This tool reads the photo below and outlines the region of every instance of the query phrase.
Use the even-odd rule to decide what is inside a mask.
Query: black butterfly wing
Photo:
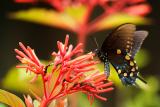
[[[133,43],[134,33],[136,29],[136,26],[132,24],[125,24],[120,26],[116,29],[114,29],[116,30],[112,32],[105,40],[102,45],[101,50],[103,50],[103,52],[107,52],[107,54],[109,54],[118,49],[128,52],[130,52],[132,48]]]
[[[115,50],[120,49],[125,55],[125,53],[129,53],[133,59],[135,55],[140,48],[142,44],[144,39],[147,37],[148,33],[147,31],[136,31],[136,26],[133,24],[124,24],[118,27],[106,38],[102,45],[101,50],[106,53],[109,54],[113,54]]]
[[[140,48],[145,38],[147,37],[148,33],[147,31],[137,31],[133,33],[135,34],[134,35],[132,48],[129,53],[130,53],[133,58],[136,54],[138,50],[139,51]]]
[[[140,48],[144,39],[147,37],[148,33],[149,32],[143,31],[136,31],[136,26],[133,24],[125,24],[120,26],[107,37],[102,45],[101,50],[103,53],[107,53],[107,55],[108,59],[115,68],[117,72],[123,83],[129,85],[127,84],[132,85],[135,83],[135,79],[137,78],[137,72],[138,74],[136,62],[134,61],[134,57],[137,52]]]

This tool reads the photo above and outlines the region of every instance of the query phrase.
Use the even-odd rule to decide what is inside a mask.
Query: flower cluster
[[[96,32],[100,30],[108,29],[108,27],[115,27],[113,26],[117,24],[117,25],[124,23],[136,23],[131,20],[127,21],[127,22],[117,19],[115,20],[119,20],[119,22],[118,24],[116,23],[111,25],[108,23],[106,23],[110,25],[105,25],[107,27],[102,27],[101,22],[102,24],[104,20],[109,19],[110,16],[115,15],[118,13],[123,14],[121,15],[126,14],[133,17],[134,16],[138,16],[137,18],[138,20],[138,17],[143,17],[149,13],[151,12],[151,8],[149,4],[148,4],[146,0],[14,0],[18,3],[36,3],[41,2],[46,3],[50,5],[55,9],[57,13],[66,12],[65,10],[67,10],[69,6],[70,7],[85,7],[85,11],[83,17],[81,17],[81,22],[73,20],[76,22],[76,26],[73,30],[72,28],[71,31],[75,32],[78,38],[78,42],[84,44],[84,47],[81,47],[84,49],[87,36],[94,32]],[[91,16],[96,8],[96,7],[99,7],[104,11],[93,19]],[[54,26],[58,27],[60,27],[55,24]],[[69,30],[67,28],[67,27],[65,29]],[[127,16],[126,17],[127,19]],[[94,20],[91,20],[92,19]]]
[[[82,5],[80,4],[87,5],[89,7],[95,7],[97,5],[101,6],[103,9],[107,11],[112,13],[115,12],[119,11],[124,12],[125,12],[138,15],[144,15],[150,11],[150,7],[149,6],[146,2],[145,0],[120,0],[122,1],[118,0],[15,0],[16,2],[21,3],[28,3],[43,2],[47,3],[51,5],[55,8],[60,11],[62,11],[67,7],[73,5],[71,6],[76,5]],[[138,10],[140,11],[137,11]]]
[[[68,94],[71,94],[77,92],[82,92],[86,94],[91,103],[93,101],[94,97],[98,98],[102,100],[108,100],[104,97],[100,96],[100,93],[104,93],[113,90],[112,86],[112,82],[108,82],[104,73],[101,73],[97,70],[95,65],[100,62],[94,61],[93,58],[95,54],[91,52],[87,54],[76,57],[78,54],[83,52],[82,48],[82,44],[78,44],[74,49],[72,44],[68,46],[69,37],[67,34],[64,45],[63,43],[58,41],[57,43],[58,49],[59,50],[57,53],[55,52],[52,53],[52,56],[54,56],[54,61],[51,63],[47,65],[41,63],[37,57],[34,52],[34,50],[29,47],[26,48],[22,43],[19,43],[20,47],[22,48],[23,52],[18,50],[19,49],[15,49],[15,52],[19,55],[15,56],[23,63],[27,66],[16,66],[19,68],[25,68],[30,71],[34,73],[38,76],[39,74],[42,78],[44,87],[44,94],[43,98],[39,98],[37,95],[36,98],[41,102],[40,106],[42,107],[46,107],[51,101],[56,100],[65,96]],[[30,97],[29,96],[24,98],[27,104],[27,107],[33,107],[32,101]],[[49,72],[47,69],[48,67],[52,67],[52,70]]]

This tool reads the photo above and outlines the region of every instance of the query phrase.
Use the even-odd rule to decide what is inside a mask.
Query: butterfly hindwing
[[[124,85],[133,85],[135,82],[137,76],[138,70],[137,72],[138,68],[138,67],[134,59],[134,58],[131,57],[131,55],[125,52],[120,52],[122,53],[114,54],[110,55],[108,58],[110,62],[116,70],[118,74],[119,77]],[[127,54],[124,54],[125,53]]]
[[[137,52],[140,48],[145,38],[147,37],[148,33],[147,31],[137,31],[135,32],[134,33],[134,38],[132,48],[129,53],[130,53],[133,58],[135,56]]]

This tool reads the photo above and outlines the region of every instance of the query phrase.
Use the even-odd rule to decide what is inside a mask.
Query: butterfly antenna
[[[94,40],[96,44],[97,48],[99,48],[99,46],[96,38],[94,38]]]
[[[96,44],[96,48],[99,49],[99,46],[96,38],[92,36],[92,38],[95,44]]]
[[[147,84],[147,82],[143,79],[140,77],[138,76],[136,77],[144,83]]]

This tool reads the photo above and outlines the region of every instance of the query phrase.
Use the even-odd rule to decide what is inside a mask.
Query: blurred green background
[[[26,92],[25,88],[29,87],[36,88],[22,82],[28,81],[28,77],[26,80],[18,77],[18,75],[24,75],[24,73],[14,67],[18,62],[15,57],[14,48],[18,48],[18,42],[20,41],[30,46],[35,49],[38,57],[43,60],[49,60],[51,52],[57,50],[56,41],[61,40],[63,41],[66,34],[70,34],[70,43],[75,45],[77,42],[77,36],[75,36],[75,33],[60,29],[55,27],[51,27],[24,21],[16,20],[11,19],[7,17],[9,13],[16,12],[16,11],[28,9],[34,7],[41,7],[49,9],[51,7],[46,4],[41,3],[35,4],[17,4],[10,0],[2,0],[0,4],[0,38],[0,57],[1,61],[0,66],[0,88],[8,90],[11,92],[15,93],[21,97],[22,97],[22,92]],[[152,23],[149,25],[137,25],[138,29],[143,29],[149,31],[149,35],[142,46],[142,50],[138,54],[136,57],[139,68],[140,73],[143,77],[148,82],[148,86],[144,86],[144,84],[141,84],[142,88],[130,87],[125,87],[119,84],[119,81],[115,83],[115,90],[111,92],[106,94],[107,98],[109,98],[107,102],[98,101],[97,105],[92,106],[99,107],[103,106],[108,107],[160,107],[160,71],[159,73],[160,67],[160,35],[159,37],[160,32],[159,28],[160,22],[160,12],[159,14],[160,6],[160,1],[156,0],[148,0],[148,2],[152,8],[152,12],[145,17],[152,19]],[[87,38],[86,47],[86,52],[94,50],[95,46],[90,44],[93,44],[92,36],[96,37],[99,44],[100,45],[109,32],[113,29],[109,29],[98,32],[90,34]],[[89,103],[85,100],[83,95],[79,97],[78,101],[85,104],[87,106],[81,105],[79,106],[88,107]],[[94,13],[97,14],[101,12],[98,8]],[[113,70],[113,75],[116,75],[114,71]],[[111,79],[118,77],[114,76]]]

